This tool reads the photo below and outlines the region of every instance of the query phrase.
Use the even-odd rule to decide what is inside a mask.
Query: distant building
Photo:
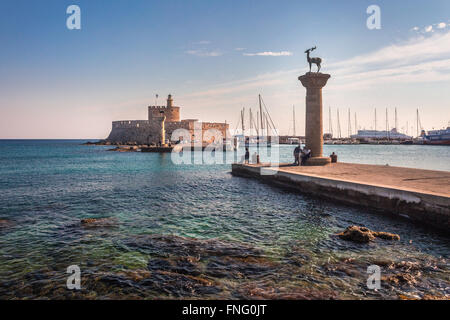
[[[412,138],[412,137],[402,133],[399,133],[394,127],[392,130],[388,131],[366,130],[358,130],[358,133],[355,135],[351,135],[352,140],[353,139],[389,139],[404,140],[408,140]]]
[[[190,119],[180,120],[180,106],[173,106],[173,98],[169,94],[166,106],[148,106],[148,120],[134,120],[112,121],[112,130],[106,141],[115,144],[119,143],[124,144],[158,144],[161,139],[161,132],[162,122],[164,122],[165,134],[165,140],[170,141],[173,132],[177,129],[185,129],[189,136],[183,136],[181,140],[188,141],[194,141],[211,142],[215,139],[209,134],[204,133],[210,129],[217,130],[221,133],[223,138],[226,138],[229,125],[225,123],[220,123],[200,122],[196,119]],[[195,134],[201,131],[201,137],[196,137]]]

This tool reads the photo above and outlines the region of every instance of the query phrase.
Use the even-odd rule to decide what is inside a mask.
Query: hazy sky
[[[325,120],[323,125],[328,129],[328,106],[332,108],[333,126],[336,131],[336,109],[339,108],[343,135],[347,134],[348,107],[353,121],[356,111],[359,128],[373,128],[375,106],[378,111],[378,129],[384,128],[385,107],[389,107],[390,125],[394,124],[394,106],[398,109],[399,129],[415,125],[415,110],[419,107],[422,125],[427,129],[446,127],[450,117],[450,0],[369,1],[359,0],[335,1],[269,1],[223,0],[209,1],[175,0],[153,1],[91,0],[87,1],[43,0],[39,1],[0,0],[0,138],[106,138],[111,128],[111,120],[147,119],[147,105],[155,104],[155,93],[159,94],[159,105],[170,92],[174,96],[175,104],[182,106],[182,118],[197,118],[204,121],[226,121],[235,127],[242,107],[256,109],[260,92],[281,133],[292,133],[292,105],[296,105],[298,133],[304,133],[304,102],[305,90],[296,78],[307,71],[304,49],[317,45],[313,55],[324,59],[322,70],[332,76],[323,92]],[[66,9],[72,3],[81,7],[81,30],[69,30],[66,26]],[[366,7],[375,3],[381,7],[381,30],[368,30]]]

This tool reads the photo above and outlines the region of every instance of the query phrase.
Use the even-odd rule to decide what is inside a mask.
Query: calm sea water
[[[406,221],[372,213],[367,210],[325,202],[246,179],[230,176],[230,165],[174,165],[167,154],[107,152],[108,147],[80,145],[83,141],[68,140],[44,141],[0,141],[0,298],[86,298],[90,299],[121,298],[284,298],[399,298],[450,295],[450,275],[449,268],[450,240]],[[384,164],[450,171],[450,148],[431,146],[343,146],[325,146],[325,153],[337,152],[340,161],[379,164]],[[399,242],[378,240],[370,244],[355,244],[338,239],[335,234],[353,224],[366,226],[373,230],[393,232],[402,236]],[[81,270],[81,291],[71,291],[66,288],[67,268],[77,264]],[[382,278],[380,290],[374,291],[367,288],[367,266],[380,265]],[[291,161],[292,146],[280,146],[280,161]],[[104,222],[91,227],[80,224],[82,218],[105,218]]]

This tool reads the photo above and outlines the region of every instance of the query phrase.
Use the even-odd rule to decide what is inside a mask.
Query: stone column
[[[308,72],[298,78],[306,89],[306,126],[305,130],[306,136],[306,147],[311,150],[311,158],[307,160],[307,165],[325,165],[331,162],[330,157],[323,157],[323,137],[322,104],[322,89],[326,84],[331,75],[328,74]]]
[[[163,114],[160,118],[160,136],[161,146],[166,146],[165,137],[165,122],[166,118]]]

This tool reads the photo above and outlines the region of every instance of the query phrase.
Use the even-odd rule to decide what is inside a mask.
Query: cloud
[[[432,32],[433,31],[433,27],[434,26],[430,25],[426,27],[425,26],[424,31],[427,33]]]
[[[236,50],[234,51],[242,51],[246,49],[247,48],[243,48],[239,47],[234,49]]]
[[[434,33],[427,37],[423,35],[417,36],[407,41],[387,46],[371,52],[340,61],[331,62],[324,65],[324,71],[332,74],[332,79],[328,89],[342,94],[346,92],[374,86],[395,83],[405,84],[409,83],[450,81],[450,31],[445,33]],[[227,99],[232,96],[239,100],[238,96],[263,89],[268,90],[272,88],[276,91],[285,89],[297,84],[296,77],[302,72],[299,68],[263,74],[238,81],[223,83],[186,95],[191,98],[204,99]]]
[[[400,43],[387,46],[371,53],[358,56],[342,61],[331,64],[327,67],[340,68],[338,67],[346,68],[348,72],[354,72],[364,68],[365,70],[385,68],[388,66],[416,65],[426,61],[442,59],[450,56],[450,32],[444,33],[437,33],[430,36],[418,36],[407,41]]]
[[[224,54],[218,51],[214,51],[196,50],[190,50],[186,51],[187,54],[201,57],[215,57],[223,55]]]
[[[211,44],[211,41],[207,40],[202,40],[200,41],[192,43],[195,45],[204,45]]]
[[[266,51],[267,52],[251,53],[243,53],[244,56],[292,56],[293,54],[292,52],[288,51],[282,51],[278,52]]]
[[[438,29],[442,29],[446,28],[446,23],[444,22],[440,22],[442,23],[438,23],[437,26]]]

